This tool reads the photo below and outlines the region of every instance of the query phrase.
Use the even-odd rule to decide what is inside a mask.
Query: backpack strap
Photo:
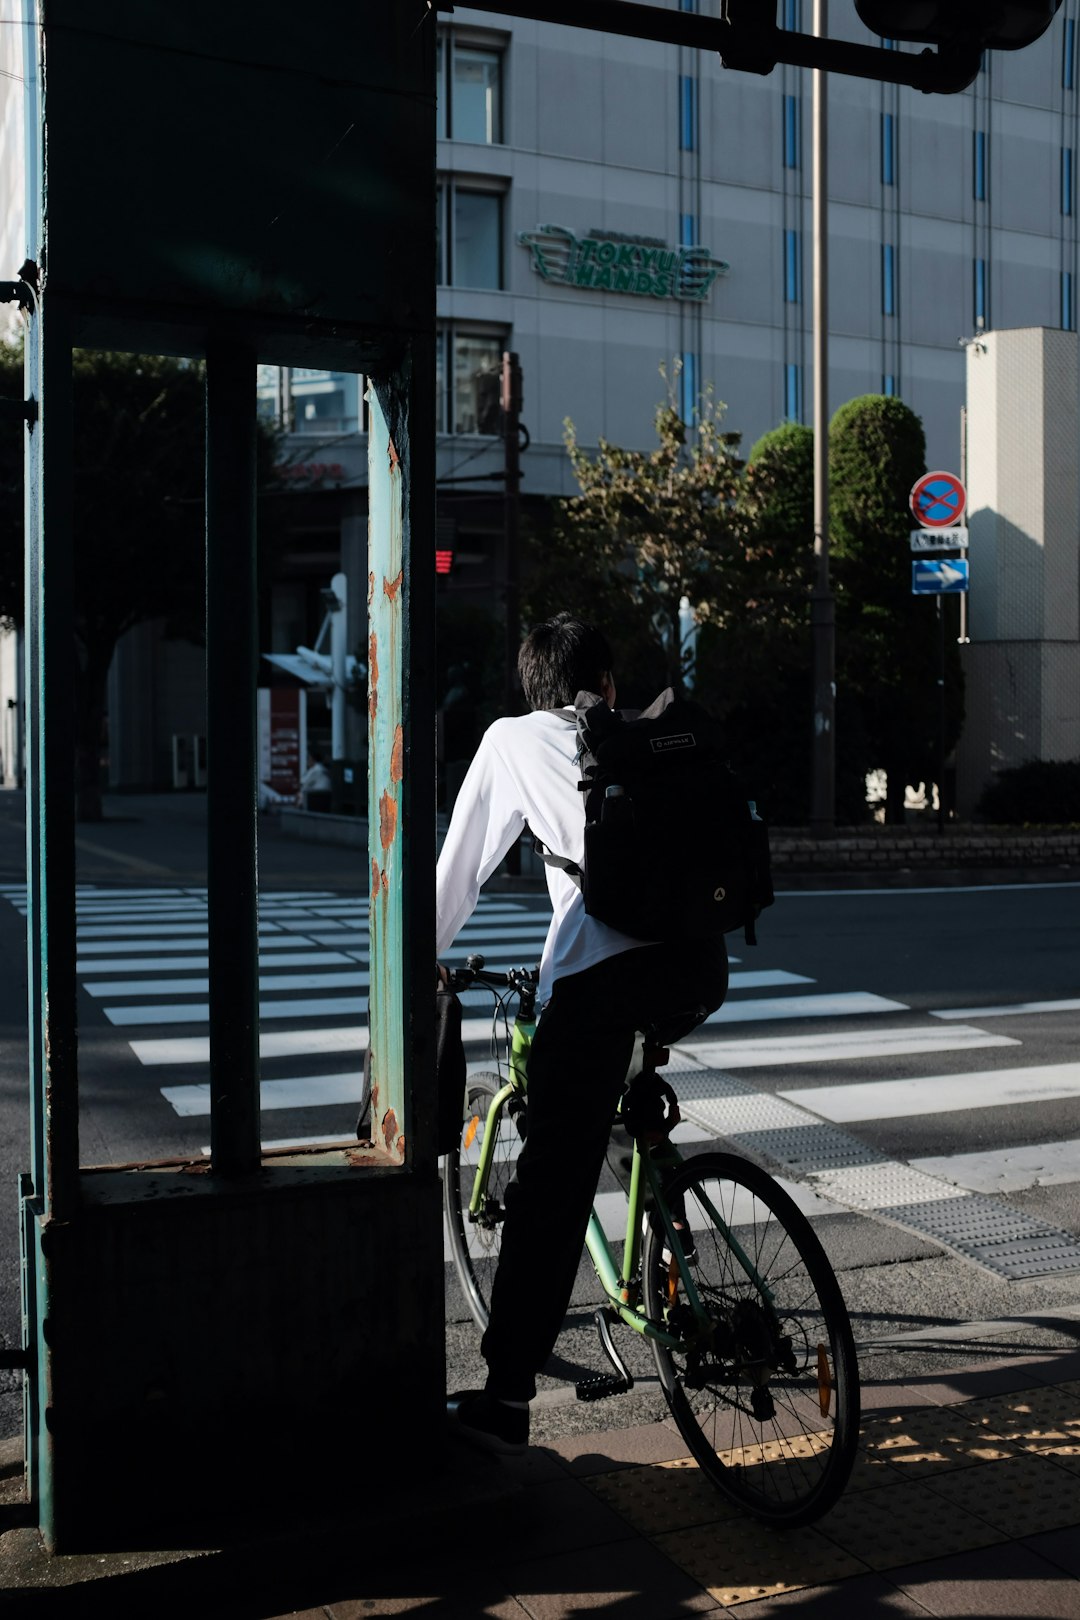
[[[569,858],[558,855],[548,849],[529,827],[532,838],[533,853],[545,864],[564,871],[580,890],[583,886],[583,874],[581,868]],[[576,729],[578,724],[577,711],[561,706],[544,711],[554,715]]]

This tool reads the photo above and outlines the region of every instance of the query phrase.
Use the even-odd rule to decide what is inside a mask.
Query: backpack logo
[[[696,747],[696,739],[693,733],[684,733],[671,736],[650,739],[650,747],[654,753],[665,753],[670,751],[687,749]]]
[[[718,903],[722,902],[726,897],[727,890],[722,887],[718,887],[714,892],[713,899]]]

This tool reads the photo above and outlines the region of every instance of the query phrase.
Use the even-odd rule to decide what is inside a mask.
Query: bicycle
[[[684,1159],[670,1139],[679,1117],[674,1091],[657,1071],[669,1060],[661,1028],[641,1032],[617,1115],[632,1137],[626,1228],[620,1257],[593,1209],[585,1243],[605,1298],[594,1319],[612,1372],[580,1381],[577,1397],[588,1400],[625,1393],[635,1382],[614,1344],[610,1328],[623,1323],[650,1341],[663,1396],[691,1453],[711,1482],[740,1506],[772,1525],[793,1526],[821,1517],[844,1490],[855,1458],[859,1423],[859,1379],[853,1335],[839,1286],[818,1237],[788,1194],[757,1164],[726,1151],[705,1151]],[[491,1282],[498,1259],[505,1193],[527,1130],[527,1063],[536,1022],[536,971],[488,972],[480,955],[450,973],[455,990],[483,985],[494,994],[496,1017],[508,1022],[510,1001],[517,998],[516,1016],[508,1032],[508,1071],[468,1076],[461,1140],[444,1162],[444,1197],[454,1261],[471,1314],[482,1329],[487,1325]]]

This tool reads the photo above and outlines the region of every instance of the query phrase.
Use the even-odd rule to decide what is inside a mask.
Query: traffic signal
[[[870,30],[884,38],[946,46],[974,46],[980,49],[1018,50],[1030,45],[1047,30],[1061,4],[1061,0],[855,0],[856,13]]]

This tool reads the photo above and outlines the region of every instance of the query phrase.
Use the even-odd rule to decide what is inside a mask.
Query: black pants
[[[723,1002],[729,977],[723,940],[690,946],[649,945],[622,953],[580,973],[558,980],[538,1024],[528,1066],[528,1128],[514,1180],[508,1189],[499,1264],[493,1286],[490,1320],[481,1348],[488,1365],[488,1390],[508,1400],[529,1400],[535,1393],[535,1378],[553,1350],[572,1292],[591,1209],[636,1031],[648,1024],[664,1022],[672,1039],[681,1037]]]

